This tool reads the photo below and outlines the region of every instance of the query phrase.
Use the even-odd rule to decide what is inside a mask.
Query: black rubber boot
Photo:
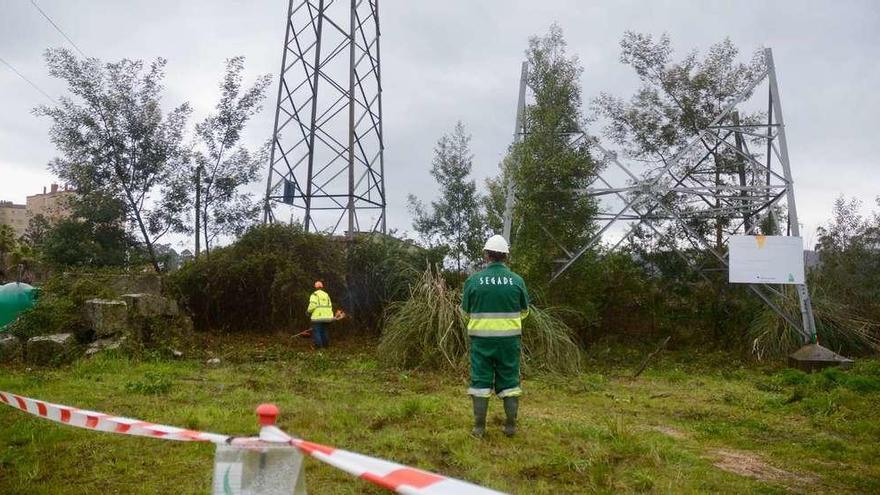
[[[472,431],[472,435],[477,438],[481,438],[484,436],[486,427],[486,420],[489,402],[489,397],[482,397],[472,396],[473,404],[474,422],[474,426]]]
[[[512,437],[516,432],[516,423],[518,411],[518,401],[519,397],[503,397],[503,402],[506,419],[503,429],[504,434],[508,437]]]

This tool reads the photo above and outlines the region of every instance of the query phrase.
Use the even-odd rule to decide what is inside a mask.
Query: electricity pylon
[[[386,226],[382,115],[378,0],[290,0],[288,9],[264,207],[264,222],[279,220],[301,221],[306,231],[336,233],[344,230],[349,237],[358,232],[386,231]]]

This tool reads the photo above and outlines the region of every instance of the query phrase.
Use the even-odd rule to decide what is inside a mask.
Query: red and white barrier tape
[[[169,440],[220,443],[226,443],[230,437],[223,435],[202,432],[161,425],[130,418],[112,416],[103,413],[79,409],[38,400],[0,391],[0,401],[28,413],[53,421],[77,427],[100,431],[130,435],[158,438]]]
[[[274,427],[263,427],[268,436],[261,433],[261,437],[272,436],[272,441],[264,443],[277,445],[279,440],[295,447],[307,455],[355,476],[401,494],[414,495],[504,495],[499,492],[459,480],[395,463],[291,437]],[[181,441],[208,442],[218,444],[231,444],[255,445],[265,442],[257,438],[243,438],[184,429],[55,404],[0,391],[0,402],[35,416],[72,426],[105,432]]]
[[[379,459],[298,439],[291,439],[290,443],[308,455],[348,473],[398,493],[412,495],[504,495],[500,492],[452,478]]]

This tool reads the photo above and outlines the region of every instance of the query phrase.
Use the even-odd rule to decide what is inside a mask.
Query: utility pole
[[[195,246],[194,259],[198,259],[200,252],[200,231],[201,209],[201,179],[202,165],[197,165],[195,173]]]

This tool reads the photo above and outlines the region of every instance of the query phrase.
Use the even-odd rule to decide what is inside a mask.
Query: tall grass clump
[[[423,367],[438,367],[460,371],[468,368],[468,356],[467,317],[460,311],[461,291],[449,289],[440,273],[429,269],[423,273],[421,278],[411,289],[411,294],[408,300],[392,304],[389,308],[383,333],[378,348],[380,358],[389,364],[408,369]],[[523,367],[526,372],[540,371],[564,373],[575,373],[580,370],[581,354],[570,327],[561,319],[562,309],[541,309],[530,306],[530,316],[525,320],[523,332]]]
[[[812,298],[813,311],[816,323],[818,340],[821,345],[840,352],[859,353],[880,351],[880,324],[866,319],[855,313],[847,306],[829,297],[822,291],[816,291]],[[752,349],[757,358],[781,356],[793,351],[803,344],[803,337],[788,322],[769,307],[765,307],[754,318],[749,329],[752,339]],[[776,304],[792,321],[800,323],[801,319],[799,301],[795,295],[790,294],[785,297],[780,297],[775,300]]]
[[[528,318],[524,319],[523,338],[523,365],[527,372],[542,371],[572,374],[580,372],[581,366],[581,351],[575,340],[573,331],[562,319],[566,310],[559,308],[540,309],[531,304]]]
[[[390,364],[404,368],[411,369],[423,366],[439,366],[454,369],[463,369],[467,352],[467,338],[463,317],[459,308],[461,297],[460,292],[448,288],[442,276],[432,269],[427,269],[412,287],[409,299],[391,304],[388,308],[388,314],[378,349],[380,358]]]

